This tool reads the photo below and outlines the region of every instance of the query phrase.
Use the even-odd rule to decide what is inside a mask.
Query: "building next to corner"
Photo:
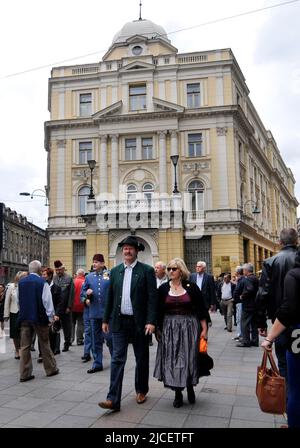
[[[29,222],[26,217],[7,207],[4,203],[0,203],[0,282],[7,283],[14,280],[15,275],[19,271],[27,271],[29,262],[35,259],[41,261],[42,265],[48,265],[49,248],[47,231]]]
[[[275,252],[280,230],[284,227],[296,227],[296,208],[298,203],[294,195],[294,177],[283,161],[273,135],[264,126],[250,99],[245,79],[231,49],[224,49],[180,54],[167,37],[163,28],[148,20],[137,20],[125,24],[115,36],[109,49],[100,63],[58,67],[53,68],[49,82],[49,109],[52,117],[45,124],[45,143],[48,154],[48,184],[50,199],[49,222],[50,260],[62,259],[71,272],[80,267],[89,268],[94,252],[103,252],[109,268],[121,259],[117,244],[132,231],[142,241],[147,249],[138,257],[151,264],[160,259],[167,261],[176,256],[184,257],[190,269],[199,258],[207,262],[209,271],[215,274],[233,269],[238,264],[250,260],[258,270],[263,259]],[[89,199],[91,175],[87,160],[96,160],[92,180],[96,200]],[[179,194],[173,194],[175,174],[170,155],[179,155],[176,171]],[[196,226],[185,224],[195,219]]]

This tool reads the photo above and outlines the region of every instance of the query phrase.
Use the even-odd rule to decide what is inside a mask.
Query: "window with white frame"
[[[85,215],[87,211],[87,202],[90,191],[90,187],[86,186],[85,186],[81,188],[78,193],[78,214],[81,215]]]
[[[187,84],[187,107],[190,108],[196,108],[200,107],[200,83],[190,83],[192,84]]]
[[[84,94],[80,94],[80,109],[79,107],[80,116],[86,116],[91,115],[92,111],[92,94],[90,93],[82,93]]]
[[[134,207],[136,204],[137,192],[137,188],[135,184],[128,184],[126,192],[127,202],[129,207]]]
[[[148,138],[142,138],[142,159],[144,159],[148,160],[153,158],[153,145],[152,138],[146,137]]]
[[[131,111],[142,110],[146,109],[146,84],[141,84],[139,85],[135,85],[129,86],[129,97],[130,109]]]
[[[202,133],[198,133],[196,134],[188,134],[188,156],[191,157],[197,157],[202,156]]]
[[[88,141],[84,142],[79,142],[79,164],[87,164],[88,160],[92,160],[92,143],[91,141]]]
[[[128,138],[130,139],[125,139],[125,160],[136,160],[136,138]]]
[[[152,201],[154,190],[154,185],[148,182],[144,184],[142,189],[143,193],[143,197],[147,200],[149,207],[151,204],[151,199]]]
[[[204,186],[202,182],[198,180],[194,180],[188,184],[188,191],[190,199],[190,210],[194,212],[200,211],[204,210]]]
[[[75,274],[78,269],[84,269],[85,271],[86,265],[86,241],[84,240],[73,240],[73,271]]]

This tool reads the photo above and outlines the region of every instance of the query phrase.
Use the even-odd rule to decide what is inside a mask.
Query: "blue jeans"
[[[84,355],[82,356],[89,357],[90,355],[92,345],[91,336],[91,326],[89,316],[89,308],[85,306],[83,314],[84,330]]]
[[[92,352],[94,360],[92,368],[103,368],[103,345],[105,339],[111,355],[112,355],[112,338],[110,333],[104,334],[102,330],[102,319],[97,319],[91,318],[90,320],[91,326],[91,330]]]
[[[287,382],[288,382],[287,370],[287,366],[286,353],[288,345],[288,339],[286,331],[283,331],[275,340],[275,350],[276,356],[278,360],[278,366],[280,373],[281,376],[285,377]]]
[[[148,383],[149,379],[149,338],[143,334],[137,333],[133,317],[122,317],[122,323],[120,331],[112,333],[113,351],[111,362],[110,386],[107,398],[113,402],[114,407],[120,407],[122,391],[122,385],[125,365],[127,358],[127,353],[129,341],[132,342],[136,361],[135,376],[135,387],[136,393],[142,393],[146,395],[149,389]]]
[[[292,338],[293,343],[292,344],[291,349],[297,352],[295,352],[288,350],[286,352],[287,367],[288,381],[288,404],[287,408],[288,420],[288,428],[300,428],[300,353],[299,351],[300,347],[299,343],[300,341],[300,337],[296,335],[296,339]],[[293,328],[296,329],[300,329],[300,323]]]

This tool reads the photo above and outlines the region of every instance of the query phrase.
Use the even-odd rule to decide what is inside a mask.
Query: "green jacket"
[[[146,324],[151,324],[156,325],[158,304],[158,300],[155,273],[153,267],[138,261],[133,269],[131,283],[131,294],[130,294],[135,322],[137,329],[139,333],[144,333]],[[103,322],[110,324],[110,330],[116,332],[120,330],[121,324],[121,304],[124,275],[125,268],[123,263],[112,269],[110,275],[110,283],[106,305],[104,313]]]

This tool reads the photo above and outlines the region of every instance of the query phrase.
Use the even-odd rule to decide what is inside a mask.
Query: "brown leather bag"
[[[282,414],[286,412],[286,385],[285,378],[281,376],[275,362],[271,351],[265,350],[264,351],[261,365],[257,367],[257,374],[256,393],[260,409],[264,412],[274,414]],[[272,368],[267,368],[267,360],[268,358]]]

